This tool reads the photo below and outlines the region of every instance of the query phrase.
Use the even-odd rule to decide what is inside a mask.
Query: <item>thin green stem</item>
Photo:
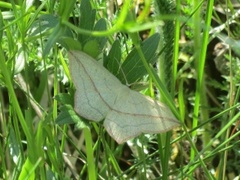
[[[97,178],[95,163],[94,159],[94,155],[92,139],[91,133],[89,129],[88,128],[84,128],[83,130],[85,137],[86,146],[86,150],[87,156],[86,154],[87,159],[87,163],[88,167],[87,166],[88,172],[89,179],[94,180],[98,179]]]
[[[26,136],[28,144],[29,149],[28,150],[31,162],[35,160],[34,154],[32,154],[34,151],[33,136],[30,129],[31,127],[28,126],[25,120],[20,107],[17,99],[14,90],[12,83],[12,79],[5,63],[5,58],[3,54],[2,48],[0,45],[0,66],[2,74],[4,77],[5,83],[7,87],[9,93],[10,99],[11,104],[13,105],[14,109],[15,110],[21,125]]]
[[[175,21],[175,28],[174,47],[173,62],[172,71],[172,75],[171,92],[173,98],[175,94],[174,95],[175,89],[175,84],[177,77],[177,67],[179,55],[179,46],[180,30],[180,21],[181,20],[177,19]],[[177,0],[176,3],[176,11],[177,15],[180,15],[181,8],[180,4],[180,0]]]
[[[197,74],[197,80],[195,96],[194,108],[194,112],[193,123],[192,128],[193,128],[197,127],[198,123],[199,112],[201,99],[202,91],[204,90],[203,87],[203,82],[204,68],[206,56],[208,42],[209,36],[209,31],[211,26],[211,22],[213,6],[214,1],[213,0],[209,0],[208,3],[207,8],[207,12],[205,22],[205,28],[203,34],[203,39],[201,48],[200,53],[201,54],[197,53],[197,56],[199,56],[199,60],[197,60],[196,68]],[[192,148],[191,151],[190,160],[194,159],[195,155],[195,152]],[[195,143],[196,134],[197,136],[197,131],[193,131],[192,134],[193,140]],[[195,22],[198,23],[201,21],[198,21],[198,16],[200,15],[196,14],[197,18],[196,16]],[[197,45],[201,42],[197,43],[196,48],[200,47]],[[197,32],[195,32],[200,34],[197,29]],[[199,1],[194,2],[197,4],[198,2]]]

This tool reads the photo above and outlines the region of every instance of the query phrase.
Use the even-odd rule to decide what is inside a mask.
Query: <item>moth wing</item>
[[[160,133],[168,131],[179,125],[179,123],[172,113],[168,107],[161,103],[143,95],[139,93],[129,89],[127,87],[122,90],[117,99],[115,104],[113,106],[112,110],[108,113],[106,118],[104,122],[104,125],[109,134],[120,144],[143,133]]]
[[[94,59],[88,55],[82,52],[78,51],[69,51],[69,57],[70,71],[72,79],[76,89],[75,96],[75,111],[81,116],[87,119],[97,121],[97,122],[103,120],[106,116],[115,102],[116,99],[123,86],[118,79],[114,76],[102,66]]]

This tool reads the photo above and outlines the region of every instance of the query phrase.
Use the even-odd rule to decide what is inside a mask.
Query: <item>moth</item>
[[[103,125],[109,134],[116,142],[120,144],[143,133],[160,133],[168,131],[179,125],[179,123],[167,106],[159,102],[130,89],[124,85],[113,75],[93,58],[83,52],[74,50],[69,52],[69,60],[71,76],[76,89],[74,101],[74,109],[83,118],[97,122],[103,121]]]

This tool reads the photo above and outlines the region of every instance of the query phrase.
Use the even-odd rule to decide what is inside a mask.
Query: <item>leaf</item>
[[[51,30],[56,27],[59,23],[59,17],[49,14],[43,14],[45,15],[40,15],[40,17],[35,21],[34,21],[29,30],[29,36],[34,36],[41,35]]]
[[[95,40],[91,40],[89,41],[84,45],[83,50],[85,52],[88,54],[91,54],[93,57],[97,57],[99,53],[99,45],[97,41]]]
[[[94,27],[94,31],[106,31],[107,29],[107,27],[106,20],[102,18],[98,21],[97,22]],[[97,40],[97,41],[99,45],[99,51],[103,51],[101,50],[105,47],[107,40],[107,38],[105,37],[93,37],[89,38],[92,39]]]
[[[43,51],[43,57],[46,57],[50,51],[53,45],[58,41],[60,37],[64,36],[64,35],[66,31],[66,27],[62,26],[59,23],[54,29],[51,35],[50,35],[48,40]]]
[[[62,37],[58,39],[58,43],[60,44],[65,48],[69,50],[69,49],[82,50],[82,46],[80,42],[77,41],[72,38],[68,37]]]
[[[22,166],[21,172],[19,176],[19,179],[24,179],[33,180],[35,179],[34,164],[32,164],[32,163],[29,159],[28,157],[24,163],[23,168]]]
[[[105,37],[96,37],[90,36],[92,37],[85,36],[89,38],[87,38],[85,43],[84,44],[83,51],[87,53],[92,55],[92,57],[97,57],[102,50],[105,46],[107,41],[107,38]],[[106,21],[104,19],[100,19],[95,25],[93,29],[95,31],[103,31],[107,29],[106,25]]]
[[[121,46],[119,41],[117,39],[113,44],[111,49],[108,55],[105,59],[106,63],[107,63],[107,67],[110,72],[115,75],[119,74],[118,73],[121,60],[121,49],[120,45]]]
[[[96,10],[94,9],[92,9],[91,4],[89,0],[83,0],[81,1],[80,10],[81,14],[80,15],[80,23],[79,27],[83,29],[90,30],[92,30],[94,25],[96,14]],[[80,33],[79,37],[79,41],[83,44],[85,44],[87,41],[89,37],[90,36],[82,35]]]
[[[134,51],[131,51],[122,65],[118,75],[117,76],[120,81],[125,84],[131,84],[135,82],[139,79],[143,77],[147,72],[140,58],[136,49],[132,50]],[[159,42],[160,37],[159,34],[154,34],[146,40],[143,43],[141,47],[142,49],[142,51],[146,59],[149,63],[153,64],[156,62],[155,53],[157,49]]]
[[[119,143],[122,143],[143,133],[160,133],[165,132],[179,125],[179,124],[168,107],[161,103],[145,96],[135,91],[131,90],[126,86],[121,84],[120,81],[96,61],[91,57],[84,53],[79,51],[70,51],[69,54],[70,72],[76,89],[75,96],[75,104],[74,109],[81,117],[98,122],[104,120],[104,126],[111,137]]]
[[[53,98],[55,99],[62,104],[65,104],[63,105],[68,104],[73,105],[73,99],[71,95],[66,93],[62,93],[57,95]]]

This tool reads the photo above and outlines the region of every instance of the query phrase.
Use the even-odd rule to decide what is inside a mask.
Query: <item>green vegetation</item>
[[[36,0],[0,1],[0,165],[0,179],[109,179],[214,179],[218,180],[240,178],[240,133],[239,129],[240,115],[240,35],[238,3],[224,3],[211,0],[207,1],[153,0],[137,1],[125,0],[123,4],[119,1],[75,0],[44,1]],[[74,96],[75,89],[70,76],[68,62],[68,52],[72,49],[82,50],[98,60],[123,83],[131,88],[166,104],[180,122],[180,126],[167,133],[157,134],[144,134],[121,145],[117,144],[106,132],[102,124],[81,118],[74,111]]]

